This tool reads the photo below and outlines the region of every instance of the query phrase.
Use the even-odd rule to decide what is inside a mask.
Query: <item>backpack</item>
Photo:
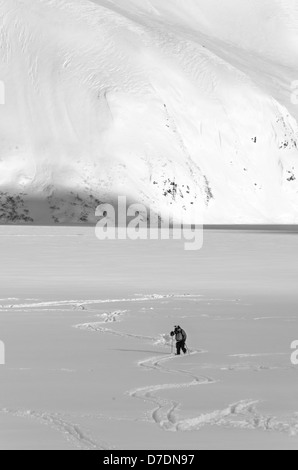
[[[183,339],[183,341],[186,341],[187,339],[187,335],[185,331],[183,330],[181,330],[182,335]]]
[[[187,337],[187,336],[184,330],[181,329],[177,334],[176,337],[176,341],[180,342],[181,341],[186,341]]]

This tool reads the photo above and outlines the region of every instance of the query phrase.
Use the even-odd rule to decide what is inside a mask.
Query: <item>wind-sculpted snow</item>
[[[296,2],[289,0],[264,1],[250,0],[189,0],[182,2],[163,0],[140,2],[136,0],[0,0],[0,80],[5,84],[5,105],[0,106],[0,222],[27,223],[78,223],[95,222],[95,209],[101,201],[114,202],[118,195],[127,196],[129,200],[142,203],[165,215],[172,211],[177,217],[184,212],[202,214],[206,222],[287,222],[292,223],[298,220],[297,125],[298,110],[291,100],[291,83],[298,78],[298,11]],[[177,191],[169,191],[174,183]]]

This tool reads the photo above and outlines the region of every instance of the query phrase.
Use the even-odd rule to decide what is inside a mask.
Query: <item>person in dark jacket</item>
[[[173,337],[175,336],[176,341],[176,345],[177,351],[176,355],[181,355],[181,349],[185,355],[187,352],[186,344],[187,336],[186,332],[179,326],[175,326],[173,331],[169,334]]]

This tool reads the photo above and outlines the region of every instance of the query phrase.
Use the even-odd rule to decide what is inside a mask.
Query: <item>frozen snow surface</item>
[[[0,221],[20,223],[78,223],[95,222],[94,211],[99,202],[114,201],[118,195],[127,196],[129,200],[143,203],[164,214],[195,211],[203,215],[206,223],[296,223],[298,219],[298,109],[291,98],[293,81],[298,80],[298,6],[296,0],[97,0],[0,0],[0,79],[5,85],[5,104],[0,105]]]

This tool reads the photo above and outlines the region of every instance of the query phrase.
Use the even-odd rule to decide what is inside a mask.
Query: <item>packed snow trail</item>
[[[43,425],[48,426],[57,431],[72,445],[81,450],[110,450],[115,448],[104,442],[99,442],[94,439],[89,437],[81,428],[79,425],[66,421],[62,414],[52,413],[45,411],[21,410],[16,410],[4,408],[0,409],[0,413],[9,415],[20,418],[31,419]]]
[[[214,379],[207,377],[196,375],[186,370],[180,370],[173,369],[163,366],[164,363],[177,358],[172,354],[164,358],[159,356],[143,360],[138,363],[139,367],[177,375],[178,374],[187,377],[192,380],[185,383],[178,383],[157,385],[136,389],[127,393],[133,398],[141,399],[157,406],[152,413],[152,417],[153,421],[165,430],[178,430],[179,422],[177,422],[175,413],[181,405],[171,400],[165,399],[158,397],[158,392],[173,389],[187,388],[202,385],[207,385],[217,383]],[[100,321],[75,325],[75,328],[85,330],[140,340],[149,341],[157,345],[170,346],[167,340],[166,335],[162,335],[158,340],[153,337],[130,333],[123,333],[103,326],[104,324],[118,322],[123,314],[127,313],[127,310],[123,311],[119,310],[118,311],[96,315],[102,318]],[[200,350],[189,353],[191,356],[204,353],[207,351]],[[148,296],[145,298],[140,297],[142,301],[150,299],[152,301],[154,297]],[[168,296],[160,296],[162,300]],[[186,296],[176,296],[183,299]]]
[[[266,432],[276,432],[285,434],[291,437],[298,437],[298,412],[289,416],[280,418],[270,415],[261,413],[257,408],[261,404],[261,400],[242,399],[222,409],[214,410],[186,419],[179,417],[183,404],[161,395],[161,393],[173,390],[188,389],[195,387],[214,385],[220,381],[208,376],[196,374],[185,369],[170,367],[166,364],[172,362],[176,364],[183,361],[183,356],[177,357],[172,354],[164,356],[156,355],[144,360],[138,361],[138,367],[151,371],[188,378],[186,382],[165,383],[138,388],[126,392],[131,398],[141,400],[154,407],[150,414],[150,420],[166,432],[180,432],[197,431],[206,426],[214,426],[225,427],[230,429],[259,430]],[[124,338],[140,340],[152,343],[157,346],[172,346],[166,335],[161,335],[159,339],[145,335],[123,332],[104,327],[105,323],[118,322],[127,311],[116,311],[109,314],[101,314],[101,321],[75,325],[75,328],[106,334],[111,334]],[[243,364],[214,366],[205,364],[197,368],[202,370],[227,371],[235,372],[246,370],[262,372],[286,367]],[[191,352],[187,357],[193,358],[197,355],[208,353],[202,349]],[[251,356],[263,356],[261,354]],[[161,296],[160,301],[165,296]]]
[[[291,437],[298,437],[298,412],[287,418],[278,418],[267,414],[263,414],[257,410],[257,406],[262,403],[258,400],[241,400],[221,410],[210,411],[193,418],[183,419],[178,417],[178,412],[182,405],[175,401],[165,398],[159,397],[157,392],[206,385],[212,385],[219,382],[209,377],[196,375],[186,370],[176,369],[171,369],[162,365],[164,363],[176,359],[173,355],[164,358],[154,357],[139,362],[139,366],[152,370],[157,370],[164,373],[179,374],[192,378],[191,382],[154,385],[137,389],[129,392],[130,396],[150,403],[156,406],[152,413],[152,418],[155,423],[165,431],[179,432],[196,431],[200,430],[203,426],[219,426],[228,428],[252,430],[260,430],[268,432],[275,432],[287,434]],[[193,355],[207,352],[205,351],[196,351],[191,354]],[[268,370],[268,369],[260,367],[257,371]]]
[[[45,302],[41,302],[36,299],[32,299],[37,301],[33,303],[17,303],[0,305],[1,309],[9,308],[18,309],[39,309],[49,307],[70,307],[79,308],[81,307],[86,308],[93,305],[100,304],[120,303],[125,302],[140,302],[138,303],[144,302],[175,299],[179,300],[188,299],[200,300],[202,297],[201,295],[183,294],[145,294],[143,295],[138,295],[132,298],[105,299],[77,300],[58,300]],[[2,299],[5,300],[20,300],[18,299]]]
[[[180,408],[181,404],[172,400],[159,397],[158,392],[162,391],[185,388],[193,387],[201,385],[209,385],[217,382],[213,379],[208,377],[198,376],[191,373],[185,370],[165,368],[162,364],[177,358],[171,355],[165,358],[154,357],[138,362],[139,366],[147,369],[174,374],[180,374],[185,377],[186,376],[193,380],[185,383],[177,383],[157,385],[139,388],[128,393],[131,397],[146,401],[157,406],[152,413],[152,420],[163,429],[167,431],[179,431],[179,420],[177,419],[176,412]],[[196,351],[190,354],[192,355],[206,352],[204,351]]]

